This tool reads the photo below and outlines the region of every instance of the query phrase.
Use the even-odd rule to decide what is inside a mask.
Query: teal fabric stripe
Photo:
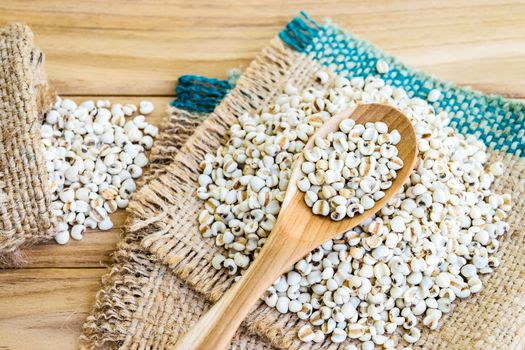
[[[525,148],[525,104],[498,96],[485,94],[466,88],[461,88],[410,68],[395,58],[383,52],[371,44],[329,23],[319,26],[303,12],[303,17],[295,17],[279,35],[282,40],[297,51],[305,53],[322,64],[331,68],[341,75],[349,78],[361,76],[378,75],[392,86],[404,88],[410,96],[426,99],[431,90],[436,89],[441,91],[441,98],[436,102],[431,103],[437,111],[446,110],[452,117],[451,125],[461,133],[474,135],[492,148],[523,156]],[[375,69],[378,59],[387,62],[390,68],[387,74],[378,74]]]
[[[452,118],[451,125],[460,133],[474,135],[491,148],[522,156],[525,156],[525,104],[493,95],[486,95],[470,89],[458,87],[451,83],[439,80],[423,72],[417,71],[408,67],[394,57],[387,54],[366,41],[362,40],[334,25],[327,23],[320,26],[303,12],[300,17],[294,18],[278,35],[284,42],[296,50],[304,53],[343,76],[350,78],[359,76],[378,75],[392,86],[404,88],[410,96],[426,99],[430,91],[434,89],[441,91],[441,97],[438,101],[429,103],[438,111],[447,111]],[[221,80],[192,75],[180,77],[176,90],[177,98],[172,102],[173,106],[196,112],[211,113],[235,84],[230,80]],[[375,69],[378,60],[384,60],[390,66],[387,74],[378,74]]]
[[[321,29],[316,22],[311,19],[303,10],[300,17],[296,17],[279,33],[279,37],[286,43],[297,51],[304,52],[312,42],[313,38],[317,36],[318,31]]]
[[[235,85],[229,80],[222,80],[194,75],[184,75],[179,78],[176,88],[176,97],[174,101],[172,101],[171,105],[189,111],[205,113],[211,113],[233,87]]]

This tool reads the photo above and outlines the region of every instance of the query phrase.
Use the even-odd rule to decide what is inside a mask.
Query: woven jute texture
[[[314,75],[321,67],[306,56],[284,46],[277,38],[252,62],[235,87],[210,116],[189,136],[190,130],[198,121],[179,133],[175,126],[186,118],[198,118],[174,109],[170,122],[171,133],[164,133],[163,142],[170,142],[171,150],[163,154],[164,144],[157,144],[155,153],[163,155],[162,164],[171,163],[163,168],[153,160],[156,170],[148,176],[145,184],[134,196],[129,208],[130,218],[115,257],[116,263],[104,280],[92,314],[86,322],[82,339],[86,348],[109,343],[113,348],[150,349],[170,348],[179,336],[203,314],[211,302],[216,301],[232,283],[231,277],[214,269],[209,262],[218,249],[211,240],[202,238],[198,232],[196,218],[204,204],[193,195],[197,185],[198,165],[205,153],[214,151],[227,141],[227,129],[242,113],[256,113],[269,104],[282,92],[286,83],[291,81],[300,89],[314,84]],[[434,349],[522,349],[525,336],[525,231],[522,223],[525,212],[525,163],[523,159],[493,150],[490,162],[501,160],[509,170],[494,185],[495,192],[513,193],[514,209],[509,219],[511,226],[510,233],[504,237],[498,255],[502,263],[495,273],[482,277],[485,287],[482,292],[458,303],[454,311],[444,317],[440,329],[431,332],[426,329],[415,348]],[[271,347],[287,349],[343,349],[348,343],[303,344],[296,337],[297,330],[304,323],[292,314],[282,315],[260,302],[243,324],[231,348],[256,349]],[[176,151],[185,138],[185,144]]]
[[[18,249],[21,245],[31,244],[52,238],[56,221],[52,214],[50,194],[48,190],[46,169],[42,157],[42,151],[39,134],[40,128],[39,116],[51,105],[55,97],[54,93],[49,89],[43,67],[43,54],[33,45],[33,35],[28,27],[20,24],[11,24],[0,31],[0,266],[12,266],[21,262],[22,257]]]

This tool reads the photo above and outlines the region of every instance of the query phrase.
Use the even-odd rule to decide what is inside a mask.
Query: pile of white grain
[[[154,107],[150,101],[141,101],[138,115],[137,106],[130,104],[112,104],[107,100],[96,101],[88,100],[78,105],[72,100],[59,98],[52,109],[46,114],[44,122],[41,127],[41,135],[52,198],[53,211],[59,220],[58,232],[55,237],[56,243],[65,244],[71,237],[77,240],[82,239],[86,228],[105,230],[112,228],[113,224],[109,216],[119,208],[127,207],[130,195],[136,190],[135,179],[141,176],[143,167],[149,162],[145,152],[152,147],[154,138],[158,133],[158,128],[146,122],[145,117],[153,111]]]
[[[389,104],[402,110],[413,122],[418,142],[418,161],[408,183],[378,214],[361,225],[325,243],[298,262],[269,289],[264,298],[267,304],[283,313],[291,312],[310,323],[299,330],[299,338],[306,342],[321,342],[327,337],[339,344],[349,338],[361,340],[363,349],[371,349],[378,345],[388,348],[396,347],[393,333],[402,328],[404,341],[414,344],[420,337],[421,324],[435,330],[443,313],[450,312],[455,299],[464,298],[483,289],[479,275],[492,272],[500,263],[492,254],[499,248],[498,238],[509,228],[505,220],[510,209],[510,195],[495,194],[489,189],[495,177],[503,172],[501,164],[497,163],[486,169],[486,147],[473,137],[460,135],[448,126],[449,120],[447,113],[436,113],[426,101],[408,97],[404,90],[387,85],[377,77],[347,79],[337,78],[326,91],[312,87],[301,92],[289,85],[272,106],[255,115],[243,115],[231,129],[231,141],[213,154],[208,154],[202,162],[197,195],[205,201],[205,208],[199,216],[200,232],[224,248],[224,253],[214,257],[212,263],[218,269],[226,269],[231,274],[237,274],[246,269],[269,235],[278,215],[293,165],[310,136],[331,116],[360,102],[376,102]],[[325,83],[327,74],[320,72],[318,80]],[[433,92],[432,99],[439,98],[439,94]]]

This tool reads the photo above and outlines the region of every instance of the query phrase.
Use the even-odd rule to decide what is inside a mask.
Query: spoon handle
[[[241,323],[261,296],[289,266],[302,256],[294,253],[295,249],[293,247],[297,242],[276,226],[266,243],[241,279],[230,288],[222,297],[175,345],[176,350],[222,350],[227,348]]]

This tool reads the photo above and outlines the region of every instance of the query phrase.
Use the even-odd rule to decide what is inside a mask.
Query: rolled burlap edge
[[[0,100],[0,259],[0,268],[19,267],[27,262],[25,255],[21,249],[53,237],[56,221],[51,209],[51,197],[48,188],[47,173],[42,155],[42,147],[40,141],[40,123],[44,114],[53,104],[56,98],[56,92],[48,85],[44,64],[44,53],[34,46],[33,34],[28,26],[13,22],[0,30],[0,89],[1,93]]]

